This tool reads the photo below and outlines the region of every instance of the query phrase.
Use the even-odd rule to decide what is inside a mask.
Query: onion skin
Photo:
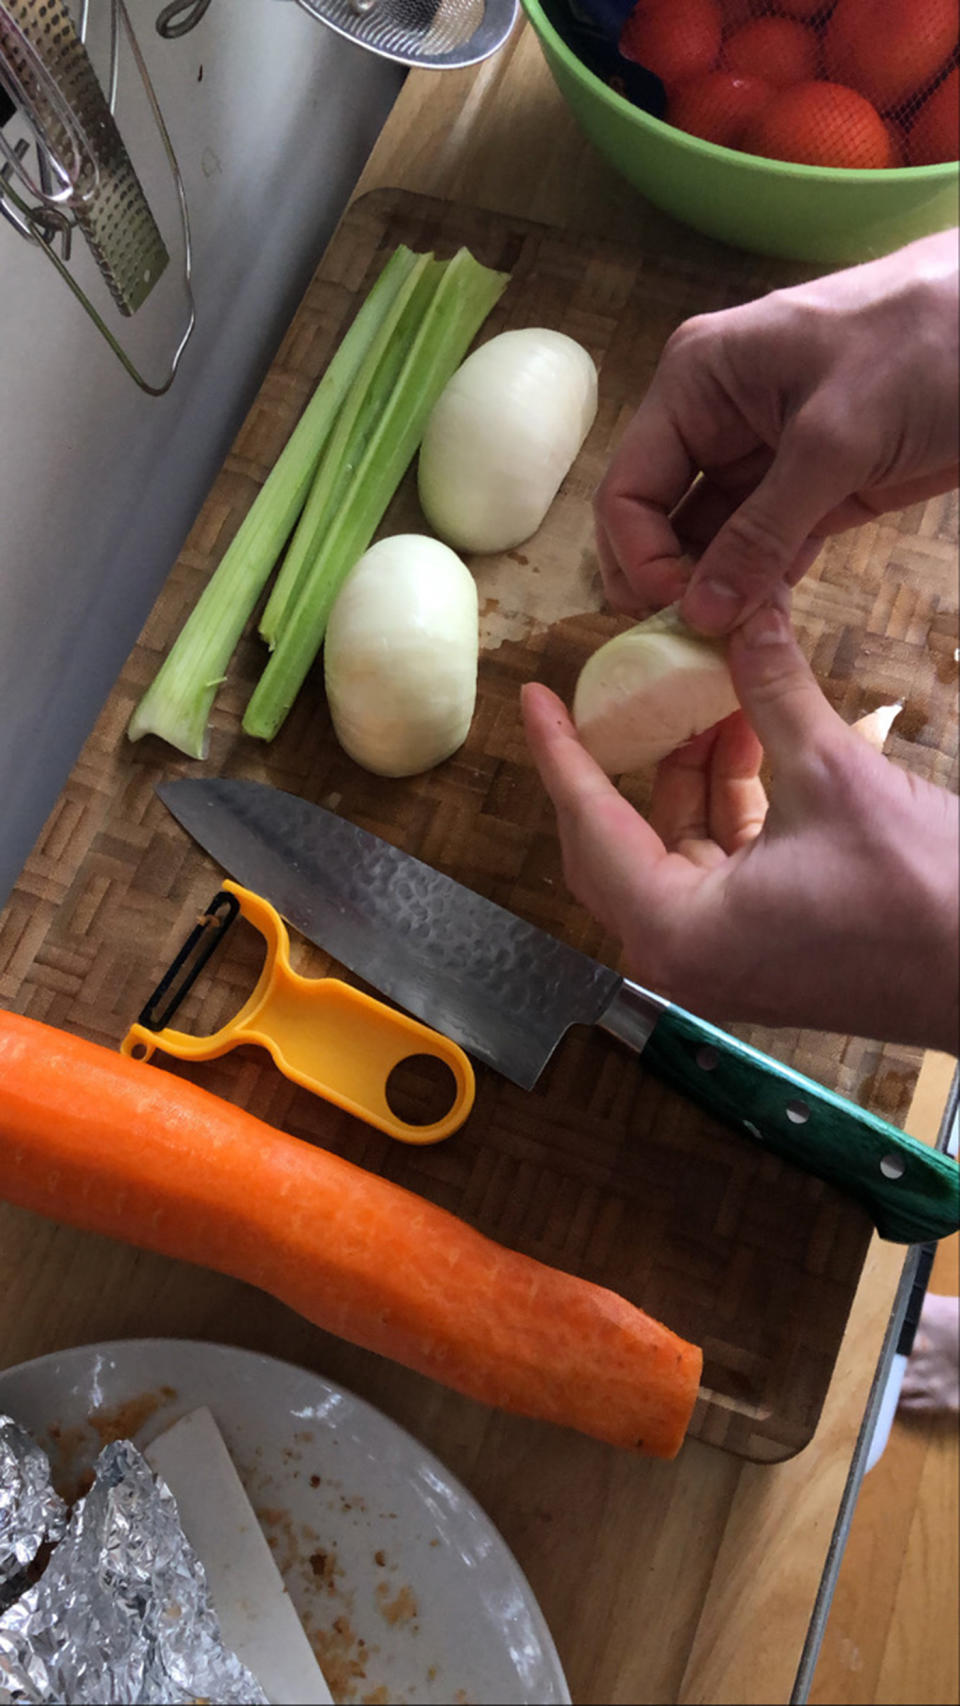
[[[589,353],[565,334],[542,328],[526,328],[501,333],[472,353],[451,378],[434,407],[424,433],[418,467],[420,504],[433,531],[457,550],[482,554],[501,552],[525,542],[540,527],[596,416],[598,374]]]
[[[852,725],[855,731],[878,751],[882,753],[893,724],[903,708],[902,701],[880,706],[859,719]]]

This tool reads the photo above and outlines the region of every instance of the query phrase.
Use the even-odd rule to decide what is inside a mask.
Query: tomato
[[[667,88],[712,69],[719,51],[721,38],[721,17],[716,0],[639,0],[625,23],[619,39],[621,54],[657,75]]]
[[[884,118],[884,123],[891,146],[891,159],[890,163],[892,167],[902,167],[908,164],[906,134],[897,120],[892,118]]]
[[[740,146],[746,151],[770,158],[824,167],[863,168],[885,168],[896,164],[894,148],[882,118],[865,98],[846,86],[814,80],[783,90],[745,127]]]
[[[760,78],[781,87],[815,78],[818,70],[819,45],[814,32],[795,20],[770,16],[746,24],[731,34],[723,44],[721,62],[725,68],[741,76]]]
[[[825,0],[777,0],[777,12],[802,20],[809,20],[825,9]]]
[[[924,165],[956,161],[960,156],[960,71],[955,67],[923,104],[910,130],[908,140],[908,158],[911,165]]]
[[[728,33],[758,15],[758,6],[754,0],[720,0],[724,32]]]
[[[724,146],[735,147],[746,124],[767,104],[774,94],[772,85],[760,79],[740,77],[719,69],[679,85],[671,94],[666,111],[667,122],[688,133]]]
[[[960,0],[839,0],[826,28],[824,52],[828,77],[856,88],[881,110],[891,110],[921,95],[957,46]]]

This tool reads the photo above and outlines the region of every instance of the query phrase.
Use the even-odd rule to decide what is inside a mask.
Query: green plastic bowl
[[[753,252],[806,261],[844,264],[883,254],[913,239],[958,223],[958,165],[950,164],[883,170],[834,169],[788,164],[742,153],[691,136],[631,105],[588,69],[559,34],[537,0],[521,0],[559,90],[588,139],[610,164],[659,208],[713,238]]]

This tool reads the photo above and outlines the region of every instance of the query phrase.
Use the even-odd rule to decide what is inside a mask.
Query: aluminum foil
[[[33,1561],[45,1542],[60,1540],[66,1527],[66,1507],[52,1487],[48,1459],[26,1431],[9,1416],[0,1416],[0,1608],[8,1602],[16,1580]]]
[[[0,1616],[0,1702],[54,1702],[59,1706],[111,1706],[115,1703],[166,1706],[202,1702],[261,1706],[268,1698],[253,1675],[222,1643],[218,1621],[209,1599],[203,1568],[182,1532],[174,1499],[131,1442],[122,1440],[106,1446],[97,1460],[93,1488],[71,1513],[65,1537],[57,1545],[42,1577]]]

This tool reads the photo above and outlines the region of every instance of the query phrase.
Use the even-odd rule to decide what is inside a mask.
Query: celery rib
[[[243,731],[262,739],[272,739],[284,721],[320,647],[332,605],[347,573],[370,543],[388,505],[419,444],[432,407],[508,282],[508,276],[484,267],[464,248],[449,263],[438,263],[441,275],[426,304],[420,303],[421,317],[398,372],[395,353],[376,364],[376,372],[363,374],[366,391],[354,415],[354,427],[342,449],[344,470],[320,468],[317,478],[337,497],[335,511],[323,499],[319,527],[313,532],[276,635],[274,649],[246,708]]]
[[[429,254],[423,254],[404,281],[363,360],[325,446],[299,520],[260,620],[259,632],[270,647],[274,647],[328,523],[342,500],[355,462],[372,429],[367,405],[373,382],[383,371],[392,385],[414,331],[422,316],[422,299],[432,295],[443,267]]]
[[[401,244],[387,262],[340,343],[293,433],[153,680],[133,712],[126,732],[133,742],[152,732],[191,757],[204,758],[208,745],[207,724],[217,690],[249,617],[298,519],[344,401],[369,350],[420,258]]]

